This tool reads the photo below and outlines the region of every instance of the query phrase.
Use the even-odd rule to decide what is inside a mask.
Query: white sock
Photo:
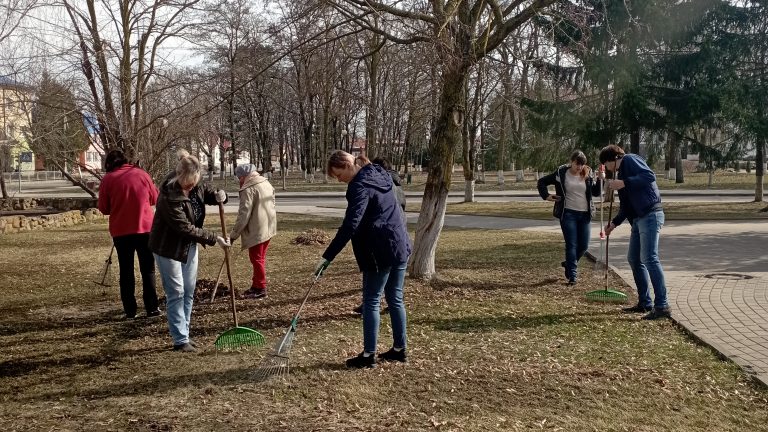
[[[374,353],[372,353],[364,352],[363,355],[365,357],[370,357],[374,355]]]
[[[401,348],[393,347],[393,350],[396,352],[400,352],[404,350],[406,348]]]

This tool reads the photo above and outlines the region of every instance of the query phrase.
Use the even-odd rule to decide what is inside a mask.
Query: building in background
[[[17,82],[9,76],[0,76],[0,171],[7,172],[19,170],[24,171],[31,171],[36,169],[36,159],[27,142],[24,135],[24,130],[28,128],[34,94],[33,90],[29,87]]]

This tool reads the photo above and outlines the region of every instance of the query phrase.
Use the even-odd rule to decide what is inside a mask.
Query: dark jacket
[[[407,262],[411,249],[410,241],[394,191],[392,180],[384,168],[378,165],[368,164],[361,169],[348,185],[346,196],[348,205],[344,219],[334,238],[324,253],[323,258],[331,262],[351,239],[355,257],[361,271],[379,271],[384,268]]]
[[[620,207],[618,212],[611,222],[618,227],[626,218],[632,223],[635,218],[642,217],[652,212],[662,208],[660,192],[657,185],[655,174],[640,156],[632,154],[627,154],[622,157],[620,166],[616,175],[616,179],[624,181],[624,188],[617,191],[619,196]]]
[[[401,182],[400,176],[398,172],[394,170],[387,170],[387,172],[390,176],[392,181],[397,201],[403,211],[405,211],[406,205],[406,196],[403,188]]]
[[[546,200],[549,195],[548,186],[555,185],[555,195],[561,198],[555,204],[555,209],[552,215],[559,219],[562,217],[565,201],[566,194],[565,181],[566,172],[570,167],[567,163],[559,167],[551,174],[540,178],[537,183],[538,191],[542,199]],[[591,171],[585,180],[588,193],[586,194],[591,218],[595,213],[595,206],[591,196],[600,196],[601,186],[600,181],[595,181],[594,175]]]
[[[175,173],[171,173],[163,181],[159,189],[160,191],[149,239],[149,248],[157,255],[185,263],[187,262],[189,246],[195,242],[207,245],[216,245],[216,233],[202,228],[202,223],[197,227],[194,223],[194,217],[189,198],[185,196],[177,182],[171,180],[175,177]],[[216,191],[206,184],[197,186],[190,191],[190,195],[197,194],[205,205],[219,205],[216,201]],[[203,221],[205,216],[204,205],[203,207]]]

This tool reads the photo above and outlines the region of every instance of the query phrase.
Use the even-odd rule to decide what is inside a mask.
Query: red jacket
[[[104,215],[110,215],[109,222],[109,231],[111,236],[115,237],[133,234],[150,233],[154,214],[152,207],[157,203],[158,191],[150,176],[142,169],[130,164],[125,164],[104,176],[101,183],[99,191],[98,208]]]

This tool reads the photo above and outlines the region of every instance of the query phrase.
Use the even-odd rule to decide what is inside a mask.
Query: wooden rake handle
[[[223,260],[219,271],[213,288],[211,297],[210,302],[211,303],[215,300],[215,296],[217,292],[218,285],[220,280],[225,266],[226,260]]]
[[[224,247],[224,260],[226,267],[229,285],[231,296],[230,295],[232,313],[233,315],[234,326],[238,328],[238,321],[236,308],[234,294],[234,287],[231,274],[230,260],[229,251],[229,247]],[[218,203],[219,211],[222,234],[225,239],[227,238],[226,226],[225,224],[223,203]]]

